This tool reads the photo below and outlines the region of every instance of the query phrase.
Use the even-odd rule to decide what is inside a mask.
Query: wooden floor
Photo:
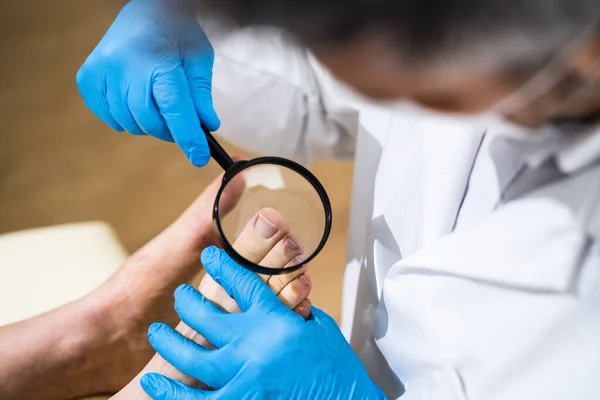
[[[79,67],[113,20],[124,0],[1,0],[0,8],[0,233],[35,227],[80,221],[101,220],[110,222],[129,251],[135,250],[172,221],[202,190],[204,186],[216,176],[218,169],[215,164],[203,169],[194,169],[175,146],[149,138],[134,137],[124,133],[115,133],[101,123],[85,107],[75,87],[75,76]],[[313,168],[331,195],[335,214],[334,232],[327,248],[312,266],[314,288],[311,297],[314,303],[338,318],[340,310],[341,282],[345,254],[347,221],[352,168],[350,164],[320,163]]]

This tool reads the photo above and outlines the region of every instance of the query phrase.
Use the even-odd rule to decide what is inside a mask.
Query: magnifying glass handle
[[[225,150],[208,130],[207,128],[202,125],[203,130],[207,139],[210,152],[212,157],[221,167],[224,171],[228,171],[234,163],[233,159],[229,155]]]

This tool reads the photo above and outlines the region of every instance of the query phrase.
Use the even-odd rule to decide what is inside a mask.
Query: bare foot
[[[121,268],[107,281],[96,290],[81,300],[86,322],[91,321],[94,328],[89,330],[92,338],[81,344],[81,352],[86,358],[81,360],[82,368],[86,369],[93,378],[88,382],[72,382],[73,387],[81,388],[76,390],[77,396],[97,393],[115,393],[135,377],[154,354],[147,341],[147,327],[154,321],[162,320],[177,324],[178,318],[173,309],[173,291],[181,284],[190,282],[201,272],[200,252],[209,245],[218,245],[212,222],[212,209],[215,197],[223,178],[219,176],[173,224],[129,258]],[[228,186],[228,190],[224,193],[226,206],[233,207],[244,187],[242,178]]]
[[[297,237],[290,233],[287,224],[274,209],[265,209],[259,212],[249,222],[234,244],[235,250],[250,261],[274,268],[283,268],[287,265],[294,265],[302,261],[303,248]],[[287,306],[306,318],[310,315],[310,309],[311,305],[308,296],[310,292],[311,284],[305,268],[286,274],[275,276],[261,276],[264,280]],[[181,373],[169,364],[159,356],[155,355],[148,365],[140,372],[136,378],[111,399],[122,399],[133,400],[149,398],[141,388],[139,384],[139,378],[149,372],[157,372],[190,386],[203,387],[201,383]],[[200,283],[199,290],[205,297],[229,312],[239,312],[237,305],[215,281],[207,275]],[[176,329],[185,336],[205,347],[212,348],[208,341],[181,322]]]

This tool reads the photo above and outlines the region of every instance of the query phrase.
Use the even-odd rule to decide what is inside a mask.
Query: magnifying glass
[[[332,213],[330,201],[324,188],[317,178],[307,169],[301,165],[288,159],[277,157],[261,157],[246,161],[234,161],[208,130],[203,126],[212,157],[225,172],[221,186],[216,197],[213,209],[213,222],[216,233],[226,253],[239,264],[256,273],[268,275],[286,274],[301,268],[317,256],[324,246],[330,234],[332,222]],[[282,269],[257,264],[248,260],[237,252],[232,245],[249,221],[262,210],[270,207],[280,214],[289,226],[290,230],[299,240],[304,250],[303,259],[299,264],[286,266]],[[236,177],[241,175],[245,184],[244,190],[233,208],[227,203],[223,194]]]

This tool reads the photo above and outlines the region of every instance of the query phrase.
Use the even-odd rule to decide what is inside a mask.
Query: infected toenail
[[[261,214],[258,214],[255,224],[255,229],[258,234],[262,237],[266,239],[270,239],[277,233],[278,229],[274,224]]]
[[[306,257],[302,255],[300,255],[296,257],[289,263],[289,266],[294,266],[301,265],[306,259]]]
[[[291,250],[298,250],[299,248],[299,247],[290,237],[286,238],[286,246]]]
[[[310,279],[308,275],[303,274],[298,278],[301,284],[305,286],[309,286],[310,284]]]

